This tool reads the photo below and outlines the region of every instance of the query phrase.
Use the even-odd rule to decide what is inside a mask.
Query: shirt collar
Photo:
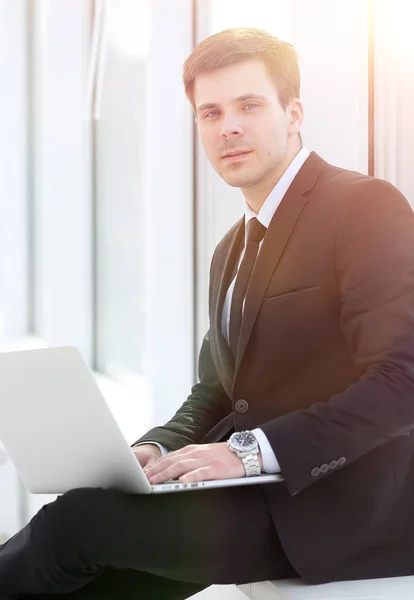
[[[268,228],[271,220],[290,185],[304,163],[310,154],[310,151],[304,147],[302,148],[289,165],[264,202],[258,214],[255,213],[246,202],[244,202],[245,224],[247,227],[247,222],[252,218],[257,218],[259,222]]]

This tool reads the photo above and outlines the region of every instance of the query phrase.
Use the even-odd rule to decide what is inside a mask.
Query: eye
[[[219,111],[217,110],[213,110],[203,115],[203,119],[209,119],[213,118],[219,114]]]
[[[259,107],[259,104],[255,103],[249,103],[244,106],[243,110],[247,109],[248,110],[252,110]]]

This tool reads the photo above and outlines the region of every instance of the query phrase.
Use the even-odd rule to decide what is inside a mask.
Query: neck
[[[242,188],[241,190],[249,207],[257,214],[258,214],[267,197],[278,182],[290,164],[300,151],[302,147],[301,141],[298,138],[287,151],[283,159],[272,173],[269,178],[264,178],[254,185],[247,188]]]

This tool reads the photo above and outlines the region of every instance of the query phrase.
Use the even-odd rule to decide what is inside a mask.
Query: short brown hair
[[[208,72],[248,60],[257,59],[264,62],[270,75],[274,80],[280,103],[284,109],[293,98],[299,98],[300,92],[300,75],[298,63],[298,55],[295,49],[290,43],[280,40],[263,30],[252,28],[231,28],[223,31],[206,38],[197,45],[184,63],[183,76],[185,92],[195,110],[194,95],[194,86],[197,75]]]

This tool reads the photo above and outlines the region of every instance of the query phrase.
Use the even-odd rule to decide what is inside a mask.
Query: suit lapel
[[[221,333],[221,320],[224,301],[226,296],[234,266],[240,255],[244,244],[245,230],[245,222],[244,217],[235,224],[233,234],[228,249],[224,249],[217,257],[214,271],[211,275],[212,288],[211,305],[211,352],[219,377],[227,394],[231,399],[233,392],[233,385],[253,327],[271,277],[275,270],[299,216],[307,201],[306,193],[314,186],[319,175],[326,162],[313,151],[293,181],[271,221],[253,270],[251,279],[247,289],[237,356],[235,361],[226,340]]]
[[[216,271],[212,276],[213,287],[212,296],[212,304],[211,327],[212,342],[211,346],[212,356],[222,384],[228,396],[231,397],[234,374],[234,359],[226,340],[223,336],[221,330],[221,320],[223,307],[228,288],[231,282],[231,277],[235,264],[241,253],[244,244],[245,230],[244,217],[236,225],[227,253],[223,253],[221,260],[218,257]]]
[[[325,163],[316,153],[312,152],[293,181],[271,221],[253,270],[252,275],[246,293],[244,310],[240,334],[233,383],[237,376],[239,367],[245,351],[249,338],[270,280],[278,264],[284,249],[294,228],[296,222],[307,201],[306,192],[313,187]]]

